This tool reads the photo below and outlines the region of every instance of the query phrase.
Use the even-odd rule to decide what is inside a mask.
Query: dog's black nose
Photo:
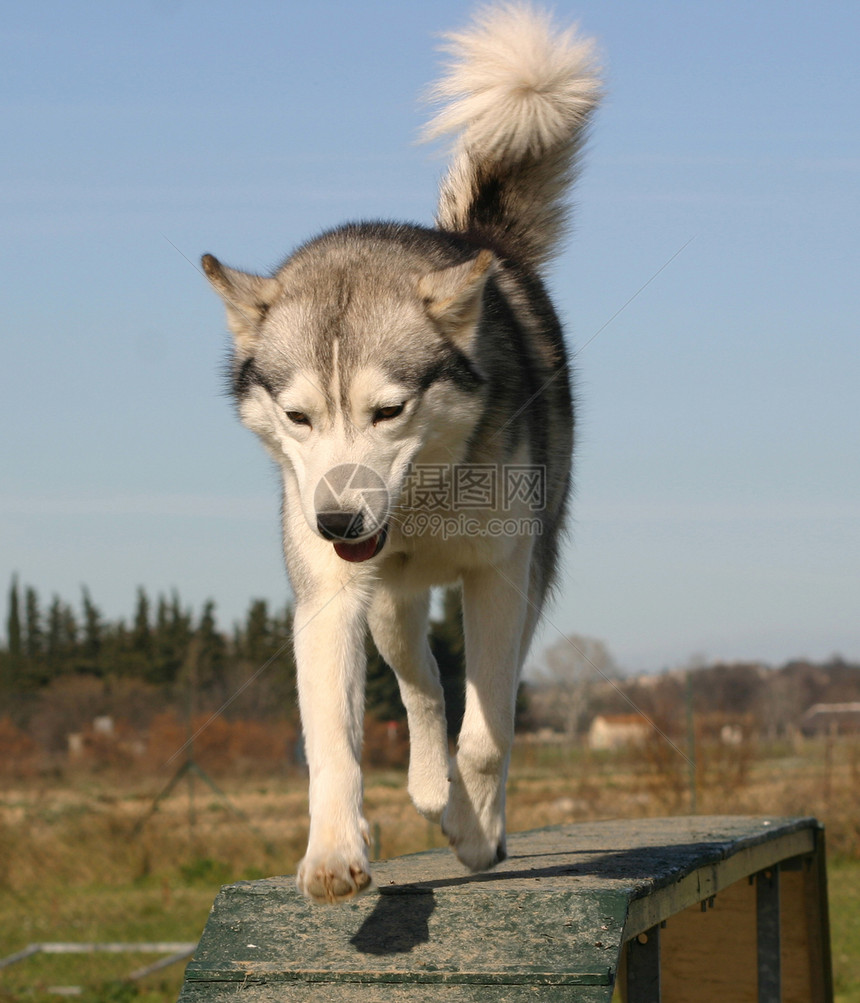
[[[328,540],[351,540],[362,536],[364,532],[363,513],[328,512],[317,515],[317,525],[320,533]]]

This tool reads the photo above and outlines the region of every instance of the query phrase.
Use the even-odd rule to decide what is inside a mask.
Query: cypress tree
[[[17,576],[13,576],[9,594],[9,603],[7,623],[7,631],[8,653],[14,660],[22,655],[22,636],[19,605],[18,585]]]
[[[148,670],[153,657],[153,634],[150,624],[150,602],[143,587],[139,587],[137,591],[136,609],[133,623],[131,645],[134,652],[140,659],[144,666]]]
[[[97,665],[103,644],[103,626],[101,613],[93,602],[88,589],[85,585],[82,589],[82,600],[84,627],[83,652],[85,657],[91,664],[94,669]]]
[[[0,652],[0,688],[11,696],[18,688],[19,678],[22,668],[22,637],[17,576],[13,576],[9,592],[7,624],[7,648],[5,652]]]
[[[244,633],[242,640],[242,656],[258,668],[272,655],[272,633],[267,602],[263,599],[252,600],[248,611]]]
[[[182,610],[178,594],[174,591],[169,604],[163,596],[159,596],[153,645],[154,655],[149,680],[155,684],[171,683],[176,680],[187,657],[192,634],[190,613]]]
[[[40,661],[44,652],[44,636],[42,626],[41,613],[37,594],[34,588],[28,587],[25,592],[25,613],[26,637],[24,648],[27,659],[34,665]]]
[[[197,683],[203,689],[213,691],[222,700],[226,695],[226,641],[218,630],[215,615],[215,602],[210,599],[205,604],[195,634],[197,662]]]

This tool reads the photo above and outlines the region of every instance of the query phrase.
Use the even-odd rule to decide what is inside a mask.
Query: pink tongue
[[[375,556],[378,547],[380,536],[380,532],[371,537],[358,543],[338,542],[333,543],[335,551],[341,559],[352,562],[363,562]]]

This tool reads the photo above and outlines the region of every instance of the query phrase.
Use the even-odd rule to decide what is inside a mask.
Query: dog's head
[[[331,542],[345,560],[364,561],[376,555],[383,547],[389,518],[399,499],[411,463],[457,463],[482,413],[485,383],[474,349],[485,287],[496,261],[489,250],[450,265],[406,249],[397,241],[362,236],[361,227],[329,233],[295,253],[273,277],[262,277],[227,268],[209,254],[202,259],[204,271],[224,302],[234,339],[232,387],[243,423],[259,435],[276,461],[292,475],[304,516],[313,531]]]

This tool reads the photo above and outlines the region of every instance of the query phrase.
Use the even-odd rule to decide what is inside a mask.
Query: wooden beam
[[[781,972],[780,895],[779,865],[776,864],[766,870],[758,873],[756,877],[757,957],[758,983],[758,1003],[782,1003]]]

